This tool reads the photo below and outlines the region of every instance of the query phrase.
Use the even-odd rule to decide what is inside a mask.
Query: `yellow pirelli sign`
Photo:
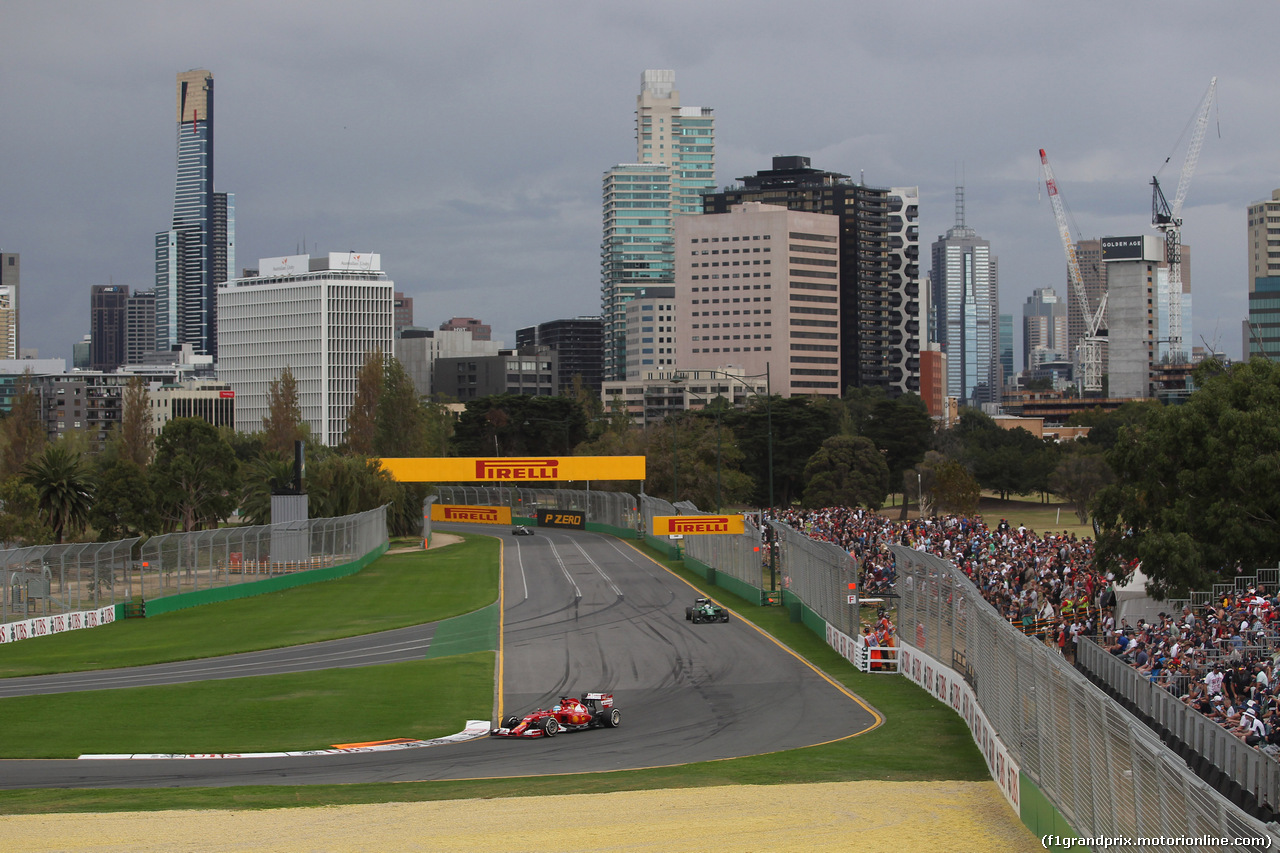
[[[433,521],[497,524],[511,524],[512,520],[510,507],[485,506],[442,505],[434,502],[431,506],[431,517]]]
[[[645,480],[645,456],[585,456],[581,457],[490,457],[468,458],[383,458],[380,466],[400,482],[485,482],[504,483],[603,480]]]
[[[652,535],[742,534],[745,532],[744,520],[742,515],[681,515],[677,516],[654,516]]]

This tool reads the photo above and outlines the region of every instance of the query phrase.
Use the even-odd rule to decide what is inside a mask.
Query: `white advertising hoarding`
[[[274,275],[287,276],[300,275],[308,272],[310,256],[306,254],[289,256],[259,259],[259,276],[270,276]]]
[[[331,252],[328,256],[328,269],[335,270],[376,271],[381,269],[379,254],[348,252]]]

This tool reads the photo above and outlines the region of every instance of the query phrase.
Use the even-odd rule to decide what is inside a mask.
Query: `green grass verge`
[[[0,792],[0,814],[78,813],[191,808],[252,809],[661,789],[678,789],[728,785],[875,780],[899,781],[982,780],[989,778],[984,762],[961,717],[900,676],[861,674],[804,626],[790,622],[786,609],[758,607],[709,584],[646,547],[645,552],[703,591],[755,623],[861,697],[887,719],[882,726],[861,736],[808,748],[728,760],[642,770],[544,777],[386,784],[218,788],[87,790],[24,790]],[[408,728],[414,723],[442,719],[432,707],[435,697],[405,703],[403,692],[388,709],[384,724],[388,737],[428,735]],[[355,694],[352,705],[330,708],[329,715],[361,714],[368,696]],[[295,692],[315,691],[316,673],[303,674]],[[284,748],[265,722],[257,736],[270,742],[273,750]],[[285,713],[272,717],[284,733],[295,724]],[[101,718],[95,703],[81,712],[98,726]],[[481,692],[492,690],[491,670],[480,679]],[[175,751],[194,752],[191,741],[184,738]],[[155,713],[172,715],[174,706],[167,703]],[[257,699],[257,710],[279,700]],[[160,751],[149,737],[144,751]],[[203,718],[184,709],[183,720]],[[6,719],[12,719],[6,703],[20,700],[2,700]],[[490,693],[484,693],[480,707],[488,707]],[[132,749],[94,749],[103,752],[136,751]],[[318,742],[339,742],[317,734]],[[457,661],[448,657],[425,665]]]
[[[491,537],[477,536],[439,550],[384,555],[356,575],[256,597],[182,610],[143,620],[121,620],[110,625],[0,646],[0,677],[92,670],[209,657],[341,638],[431,622],[471,612],[497,600],[499,541]]]
[[[75,758],[81,754],[156,753],[234,753],[324,749],[336,744],[400,738],[426,739],[460,732],[468,719],[488,718],[492,706],[494,652],[480,652],[441,659],[174,685],[2,699],[5,736],[0,751],[4,758]]]

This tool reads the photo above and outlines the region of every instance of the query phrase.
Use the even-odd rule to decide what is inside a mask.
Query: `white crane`
[[[1077,354],[1080,385],[1083,393],[1100,393],[1102,389],[1102,345],[1105,338],[1105,312],[1108,295],[1104,293],[1096,309],[1091,308],[1083,282],[1073,242],[1070,233],[1064,208],[1051,167],[1044,149],[1039,151],[1049,197],[1067,259],[1071,289],[1078,303],[1086,328],[1086,334],[1080,338]]]
[[[1181,211],[1201,150],[1210,110],[1215,95],[1216,77],[1213,77],[1193,119],[1193,132],[1186,154],[1174,202],[1170,207],[1161,190],[1157,176],[1152,177],[1152,225],[1163,233],[1165,239],[1169,289],[1168,307],[1169,357],[1176,362],[1188,361],[1183,346],[1182,317],[1181,242]]]

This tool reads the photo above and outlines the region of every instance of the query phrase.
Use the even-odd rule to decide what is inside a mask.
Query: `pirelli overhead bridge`
[[[469,457],[447,458],[383,458],[380,465],[395,479],[402,482],[534,483],[555,481],[630,480],[642,481],[646,478],[645,456],[582,456],[578,457]]]

